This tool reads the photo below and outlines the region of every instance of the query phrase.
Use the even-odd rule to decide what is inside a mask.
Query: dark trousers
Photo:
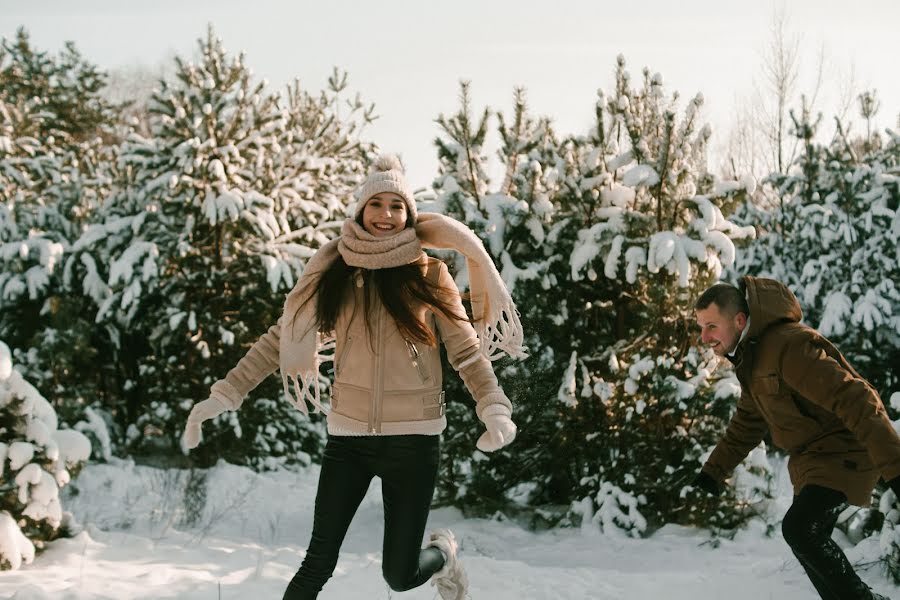
[[[847,505],[847,498],[842,492],[816,485],[808,485],[803,487],[784,517],[782,528],[784,537],[823,600],[868,600],[873,597],[870,589],[858,576],[840,548],[831,538],[838,517]]]
[[[428,435],[406,435],[401,436],[329,436],[325,449],[315,502],[313,531],[304,561],[285,592],[283,600],[314,600],[335,569],[341,546],[350,523],[374,476],[381,477],[384,511],[383,574],[389,586],[397,592],[418,587],[444,566],[443,553],[433,547],[420,549],[435,485],[439,456],[439,437]]]

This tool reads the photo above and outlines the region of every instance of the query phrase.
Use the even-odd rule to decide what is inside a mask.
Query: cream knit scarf
[[[523,344],[523,331],[515,305],[481,240],[465,225],[451,218],[433,213],[419,214],[415,228],[408,228],[393,236],[380,238],[371,235],[352,219],[344,221],[340,237],[323,245],[308,262],[300,279],[288,295],[281,320],[280,351],[280,367],[286,396],[304,413],[308,413],[305,400],[309,400],[318,410],[322,410],[318,386],[319,354],[322,340],[315,323],[315,297],[321,276],[340,254],[349,266],[371,269],[390,268],[408,264],[421,258],[422,247],[456,250],[466,257],[475,330],[479,338],[482,354],[490,360],[497,360],[505,354],[515,358],[526,356]],[[292,396],[290,389],[291,381],[295,390]]]

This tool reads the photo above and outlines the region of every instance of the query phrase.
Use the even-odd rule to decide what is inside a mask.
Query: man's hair
[[[716,304],[720,311],[730,317],[742,312],[749,317],[749,306],[742,290],[730,284],[720,283],[709,288],[700,296],[695,304],[695,310],[702,310],[708,308],[712,303]]]

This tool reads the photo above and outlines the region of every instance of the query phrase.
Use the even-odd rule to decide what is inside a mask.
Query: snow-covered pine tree
[[[900,376],[894,366],[900,362],[900,217],[900,135],[888,129],[883,138],[868,131],[865,137],[854,137],[845,132],[845,127],[838,122],[836,137],[827,145],[813,141],[820,118],[814,118],[805,108],[792,116],[801,153],[787,173],[773,173],[767,180],[767,193],[778,199],[771,212],[744,207],[739,218],[745,223],[755,219],[763,233],[754,247],[743,254],[735,266],[735,275],[748,274],[768,276],[784,281],[799,297],[806,322],[834,341],[855,367],[887,398],[900,387]],[[870,97],[863,95],[862,116],[872,110]]]
[[[720,209],[753,186],[752,181],[718,182],[705,170],[705,146],[709,131],[696,123],[701,98],[691,101],[683,118],[676,117],[676,97],[665,98],[659,76],[645,71],[642,88],[633,89],[620,58],[615,92],[608,99],[602,92],[596,106],[596,124],[588,134],[555,142],[540,121],[516,118],[503,123],[501,161],[507,172],[500,190],[493,195],[481,169],[485,122],[474,125],[464,92],[463,110],[452,120],[442,119],[447,140],[438,141],[443,170],[436,183],[439,207],[479,231],[513,291],[529,331],[534,335],[530,360],[501,370],[513,374],[505,385],[519,403],[516,415],[527,451],[510,454],[511,464],[473,460],[461,446],[455,470],[468,475],[467,486],[489,481],[519,502],[568,506],[577,500],[577,513],[592,519],[599,509],[615,512],[608,502],[632,498],[616,511],[637,515],[632,523],[617,525],[638,533],[646,526],[672,520],[735,523],[744,512],[729,511],[729,497],[720,505],[679,497],[729,417],[737,387],[726,373],[714,373],[711,357],[692,349],[692,301],[735,257],[731,238],[752,234],[729,223]],[[511,135],[516,123],[532,123],[518,137]]]
[[[111,122],[114,106],[103,97],[102,90],[107,80],[107,74],[84,58],[72,42],[67,42],[56,57],[34,47],[26,30],[19,27],[14,40],[3,39],[0,45],[0,79],[3,83],[3,92],[14,104],[18,101],[35,100],[51,118],[42,121],[37,137],[41,139],[51,136],[59,138],[62,145],[76,146],[83,142],[92,140],[106,131]]]
[[[440,502],[456,503],[490,513],[496,508],[509,509],[510,500],[526,504],[544,503],[544,498],[532,497],[535,487],[523,475],[522,466],[548,457],[546,440],[538,439],[543,432],[530,424],[535,421],[545,421],[546,404],[526,400],[555,393],[555,386],[544,373],[554,362],[554,353],[542,335],[551,335],[553,318],[545,303],[537,299],[550,293],[554,280],[553,267],[565,271],[564,257],[557,252],[553,231],[556,206],[548,200],[547,181],[553,186],[554,174],[544,173],[559,164],[558,145],[548,119],[537,119],[529,114],[524,89],[514,91],[512,114],[508,119],[498,112],[499,156],[504,171],[502,180],[495,187],[486,172],[490,161],[483,148],[491,123],[491,112],[488,108],[476,118],[471,107],[469,82],[461,83],[460,108],[454,115],[438,117],[443,133],[436,141],[440,166],[434,186],[436,197],[433,209],[463,221],[481,236],[506,284],[516,298],[532,356],[524,361],[505,360],[494,364],[503,386],[515,405],[515,420],[519,426],[518,453],[495,453],[488,462],[473,448],[481,427],[474,415],[471,398],[457,377],[447,378],[449,427],[444,436],[443,455],[446,462],[438,494]],[[462,262],[446,257],[454,267],[460,287],[464,290],[468,279]],[[551,290],[555,294],[565,295],[565,290]]]
[[[737,207],[732,217],[735,222],[754,227],[758,233],[757,238],[751,242],[739,244],[742,249],[728,273],[729,279],[736,280],[743,275],[748,274],[776,279],[795,291],[799,289],[801,270],[797,268],[796,257],[810,255],[819,243],[807,236],[794,235],[794,231],[803,224],[804,217],[801,202],[795,200],[795,194],[803,195],[809,200],[813,199],[814,191],[808,187],[800,192],[801,182],[816,179],[822,162],[822,147],[813,141],[821,121],[821,115],[813,119],[804,101],[802,109],[802,127],[793,129],[792,134],[797,137],[802,150],[788,173],[773,173],[763,179],[757,193]]]
[[[40,190],[43,174],[54,166],[37,136],[40,122],[47,118],[33,105],[37,102],[11,102],[5,93],[0,92],[0,184],[0,241],[2,248],[0,255],[4,268],[0,274],[0,301],[3,308],[2,324],[4,333],[24,340],[29,338],[35,327],[24,315],[26,302],[37,303],[43,300],[62,253],[62,244],[45,234],[40,227],[44,210]]]
[[[7,345],[0,341],[0,569],[18,569],[22,563],[30,563],[47,542],[61,535],[64,516],[59,500],[59,489],[67,484],[80,471],[91,452],[91,445],[87,438],[76,430],[58,429],[58,416],[48,401],[13,368],[12,355]]]
[[[614,94],[599,99],[597,127],[590,142],[599,152],[594,173],[599,199],[593,208],[595,222],[581,224],[570,260],[573,280],[603,276],[612,287],[610,304],[599,307],[613,323],[613,338],[574,349],[558,398],[572,408],[567,415],[566,437],[573,448],[573,467],[580,470],[579,491],[593,498],[606,482],[636,498],[647,527],[673,521],[728,525],[737,523],[747,513],[730,498],[712,505],[695,496],[685,496],[685,488],[700,467],[703,454],[714,444],[732,410],[736,388],[726,371],[717,374],[713,357],[695,348],[692,302],[735,259],[732,239],[752,235],[752,228],[738,228],[723,217],[722,207],[733,205],[736,197],[753,189],[753,181],[718,182],[706,169],[706,146],[711,130],[698,122],[702,95],[690,99],[683,115],[678,116],[678,93],[666,97],[660,76],[645,69],[640,87],[633,87],[623,58],[619,56]],[[628,527],[634,535],[643,533],[642,521],[636,520]],[[598,508],[609,498],[597,496],[594,503]]]
[[[62,283],[62,264],[72,242],[79,237],[108,190],[106,139],[112,130],[115,110],[99,96],[105,76],[93,65],[83,59],[71,43],[56,58],[34,48],[21,28],[15,40],[0,41],[0,220],[0,334],[14,347],[17,363],[30,380],[52,399],[63,420],[74,421],[82,415],[84,398],[94,395],[103,379],[102,359],[97,358],[103,340],[93,332],[89,299],[78,289],[69,289]]]
[[[119,178],[101,221],[89,228],[77,243],[70,264],[99,305],[97,321],[106,326],[116,347],[117,387],[121,408],[110,406],[134,450],[150,452],[174,451],[190,406],[207,395],[210,383],[223,376],[280,315],[283,299],[309,256],[337,231],[336,222],[344,217],[354,184],[365,168],[368,147],[358,141],[359,130],[371,116],[360,102],[341,116],[335,110],[343,90],[339,75],[330,89],[315,97],[294,84],[285,100],[267,91],[265,82],[254,82],[242,55],[230,57],[212,29],[199,45],[201,59],[197,65],[177,57],[174,81],[161,83],[149,106],[150,138],[133,132],[119,150]],[[206,441],[192,456],[205,463],[219,458],[262,467],[306,460],[319,450],[321,427],[305,419],[284,400],[277,379],[266,380],[239,414],[223,414],[207,432]]]
[[[314,229],[305,228],[298,236],[306,243],[317,243],[323,241],[314,228],[327,228],[332,221],[337,228],[343,220],[349,199],[347,194],[356,188],[376,151],[375,145],[362,139],[363,130],[375,119],[374,105],[365,103],[357,92],[352,98],[345,98],[349,88],[347,73],[335,68],[327,82],[326,89],[316,94],[301,87],[298,80],[293,81],[278,100],[285,119],[278,145],[280,149],[278,156],[271,161],[271,171],[261,184],[277,196],[292,222],[307,224]]]

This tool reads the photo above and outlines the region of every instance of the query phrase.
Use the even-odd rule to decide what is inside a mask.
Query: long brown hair
[[[455,312],[451,300],[459,291],[447,289],[428,280],[422,263],[416,262],[396,267],[371,270],[362,269],[360,275],[363,279],[365,290],[364,316],[367,332],[370,328],[369,318],[373,294],[377,293],[383,305],[394,319],[401,334],[405,338],[436,346],[437,340],[428,325],[420,320],[413,311],[414,306],[423,304],[451,319],[463,321],[469,319],[466,315]],[[319,331],[331,333],[335,330],[339,313],[353,284],[353,270],[339,254],[334,262],[321,276],[316,294],[316,323]]]

